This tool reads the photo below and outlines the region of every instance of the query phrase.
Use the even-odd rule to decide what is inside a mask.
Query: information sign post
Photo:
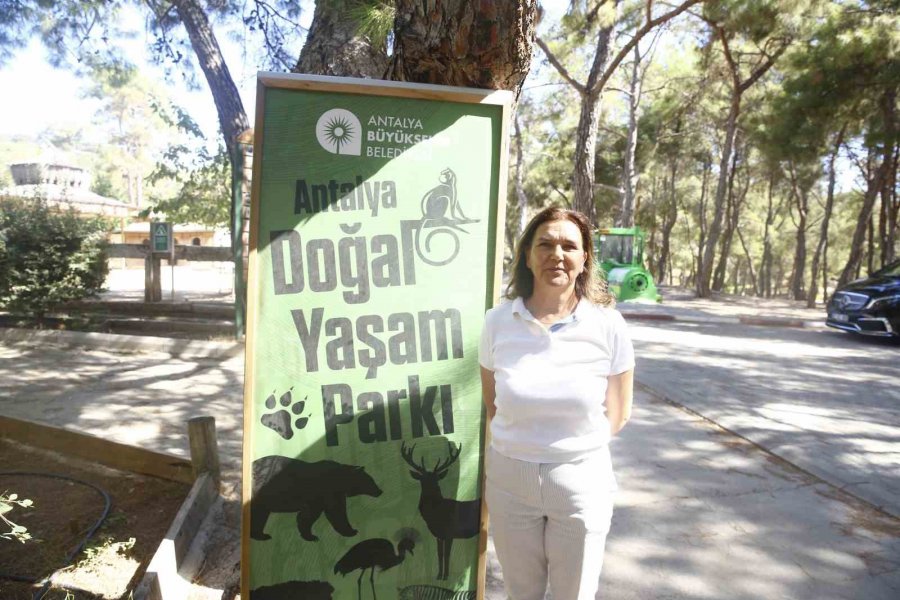
[[[311,76],[259,74],[255,133],[244,408],[242,598],[474,599],[483,593],[486,522],[482,494],[485,417],[481,399],[477,349],[484,311],[494,304],[500,283],[510,93],[391,82]]]
[[[171,298],[173,302],[175,296],[174,283],[174,267],[175,263],[173,226],[172,223],[162,222],[154,222],[150,224],[151,228],[151,248],[153,256],[153,269],[156,279],[155,287],[159,287],[160,283],[160,255],[164,254],[168,255],[171,269]]]

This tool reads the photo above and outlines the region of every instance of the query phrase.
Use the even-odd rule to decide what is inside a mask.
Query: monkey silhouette
[[[450,227],[458,230],[464,231],[459,225],[478,222],[465,216],[462,210],[457,197],[456,175],[449,167],[440,172],[439,183],[424,195],[421,202],[422,217],[422,228],[443,227]]]

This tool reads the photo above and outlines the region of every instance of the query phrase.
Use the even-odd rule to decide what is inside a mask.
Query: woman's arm
[[[495,385],[494,372],[483,367],[480,368],[481,375],[482,391],[483,399],[489,419],[493,418],[496,412],[495,399]]]
[[[625,425],[631,416],[633,395],[633,380],[634,370],[632,369],[619,374],[609,376],[605,402],[607,417],[610,423],[611,435],[616,435]]]

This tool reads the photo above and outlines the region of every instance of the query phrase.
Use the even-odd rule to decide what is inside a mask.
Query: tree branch
[[[591,94],[595,94],[600,92],[615,70],[632,49],[636,45],[640,42],[643,37],[656,26],[666,22],[677,16],[692,6],[701,2],[703,0],[687,0],[670,11],[661,15],[655,19],[649,20],[637,31],[632,39],[626,44],[620,50],[614,58],[609,64],[603,74],[593,85],[588,92]]]
[[[581,94],[586,93],[586,87],[574,79],[549,48],[546,44],[540,37],[536,37],[535,40],[536,44],[541,48],[550,63],[565,80]]]
[[[739,84],[739,91],[741,92],[745,91],[750,87],[772,67],[776,61],[787,49],[791,42],[791,38],[786,38],[783,42],[780,48],[755,70],[747,80]]]

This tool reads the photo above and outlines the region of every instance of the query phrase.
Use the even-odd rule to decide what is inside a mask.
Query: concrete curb
[[[235,341],[205,341],[173,338],[55,330],[38,330],[7,328],[0,328],[0,343],[36,345],[47,344],[98,349],[123,352],[163,352],[175,357],[190,358],[227,358],[239,354],[243,349],[243,343]]]
[[[658,313],[624,312],[619,311],[626,320],[643,320],[673,322],[681,322],[709,324],[740,324],[752,326],[781,327],[816,329],[828,329],[824,322],[797,319],[774,317],[748,317],[744,316],[734,317],[712,316],[686,316]]]

